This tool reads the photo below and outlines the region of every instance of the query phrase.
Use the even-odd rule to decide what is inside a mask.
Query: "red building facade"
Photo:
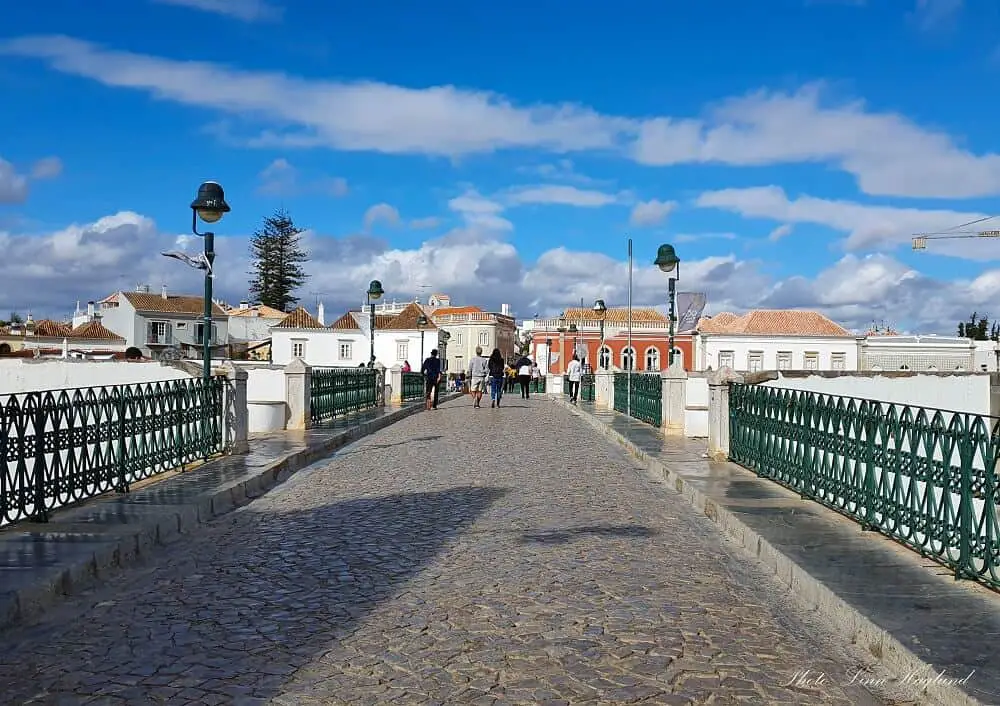
[[[562,319],[536,319],[532,332],[531,355],[543,370],[547,359],[549,374],[562,374],[575,350],[586,365],[595,370],[599,368],[623,370],[630,367],[637,371],[659,372],[668,368],[669,322],[666,316],[653,309],[633,309],[631,345],[629,350],[628,317],[626,308],[608,309],[604,320],[604,334],[603,357],[601,353],[601,320],[597,313],[587,309],[574,308],[566,311]],[[675,357],[679,357],[685,370],[693,370],[693,339],[690,332],[675,333]],[[567,329],[560,334],[559,327]]]

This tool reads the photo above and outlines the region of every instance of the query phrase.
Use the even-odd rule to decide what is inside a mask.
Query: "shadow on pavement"
[[[519,543],[560,544],[569,542],[587,535],[593,535],[610,538],[647,538],[659,534],[659,530],[641,525],[627,524],[629,525],[595,525],[564,529],[524,533]]]
[[[225,533],[206,543],[194,537],[142,577],[65,624],[54,620],[0,649],[0,683],[4,683],[5,703],[21,703],[35,697],[45,703],[75,703],[103,697],[110,703],[152,703],[160,699],[182,698],[195,703],[224,694],[225,698],[260,704],[278,695],[295,671],[319,658],[339,640],[354,631],[369,613],[388,600],[508,491],[494,487],[458,487],[446,490],[355,499],[289,513],[245,512],[230,516]]]
[[[411,446],[417,442],[435,441],[444,438],[443,435],[426,435],[407,439],[397,442],[382,444],[366,444],[356,450],[338,453],[338,456],[345,456],[356,455],[365,451],[389,449],[400,446]]]

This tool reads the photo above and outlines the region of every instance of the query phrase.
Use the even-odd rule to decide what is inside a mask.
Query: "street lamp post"
[[[996,360],[996,368],[997,372],[1000,372],[1000,338],[995,343],[994,348],[994,352]]]
[[[367,297],[370,313],[370,356],[369,367],[373,369],[376,360],[375,349],[375,331],[376,327],[375,302],[383,296],[384,292],[381,282],[377,280],[372,280],[367,291]]]
[[[559,334],[560,356],[560,375],[565,375],[565,335],[567,328],[564,313],[559,316],[557,330]]]
[[[428,323],[428,319],[426,315],[422,314],[417,318],[417,325],[421,335],[421,350],[420,363],[422,366],[424,359],[424,344],[425,330],[424,330]]]
[[[669,282],[669,339],[668,368],[672,366],[674,358],[675,339],[676,303],[676,282],[679,277],[679,271],[680,261],[673,246],[669,244],[664,244],[659,247],[654,264],[662,271],[668,274]]]
[[[605,321],[607,313],[607,308],[603,299],[597,299],[593,307],[593,311],[598,314],[600,328],[600,332],[599,336],[600,340],[598,351],[598,369],[604,369],[602,358],[605,342]]]
[[[215,257],[214,246],[214,232],[199,233],[197,227],[198,218],[209,224],[216,223],[231,209],[225,200],[224,191],[221,185],[213,181],[207,181],[200,185],[196,198],[191,204],[192,214],[192,232],[204,239],[204,253],[200,268],[205,270],[204,285],[204,305],[202,338],[203,358],[203,376],[207,381],[211,376],[212,307],[213,287],[213,266]]]

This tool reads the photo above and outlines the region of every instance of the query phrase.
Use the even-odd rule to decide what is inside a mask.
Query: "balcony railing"
[[[173,345],[174,339],[172,329],[168,328],[159,330],[150,329],[147,334],[146,345]]]

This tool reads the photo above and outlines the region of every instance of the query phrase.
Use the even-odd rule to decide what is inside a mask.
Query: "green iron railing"
[[[4,465],[0,477],[0,526],[27,519],[46,522],[51,510],[111,491],[127,492],[132,483],[224,451],[223,426],[223,377],[214,377],[206,381],[199,378],[114,386],[42,391],[0,396],[0,460]]]
[[[997,518],[997,461],[1000,454],[1000,420],[986,416],[762,386],[733,384],[730,389],[730,459],[763,477],[776,481],[861,523],[865,529],[878,531],[953,569],[956,577],[974,579],[1000,590],[1000,529]]]
[[[614,409],[619,412],[628,414],[630,405],[632,417],[657,427],[662,424],[662,382],[659,374],[652,374],[615,372],[614,377]],[[629,404],[629,387],[631,383],[631,399]]]
[[[402,390],[401,399],[405,401],[424,399],[425,393],[425,383],[423,375],[418,372],[407,372],[402,374]]]
[[[329,420],[339,416],[375,407],[379,401],[380,372],[369,368],[313,368],[311,374],[310,398],[311,422],[317,423]]]
[[[546,390],[546,377],[539,377],[537,378],[533,378],[529,386],[529,392],[536,393],[544,393]]]
[[[581,378],[579,397],[580,400],[584,401],[593,402],[596,398],[596,378],[594,374],[583,374]]]

